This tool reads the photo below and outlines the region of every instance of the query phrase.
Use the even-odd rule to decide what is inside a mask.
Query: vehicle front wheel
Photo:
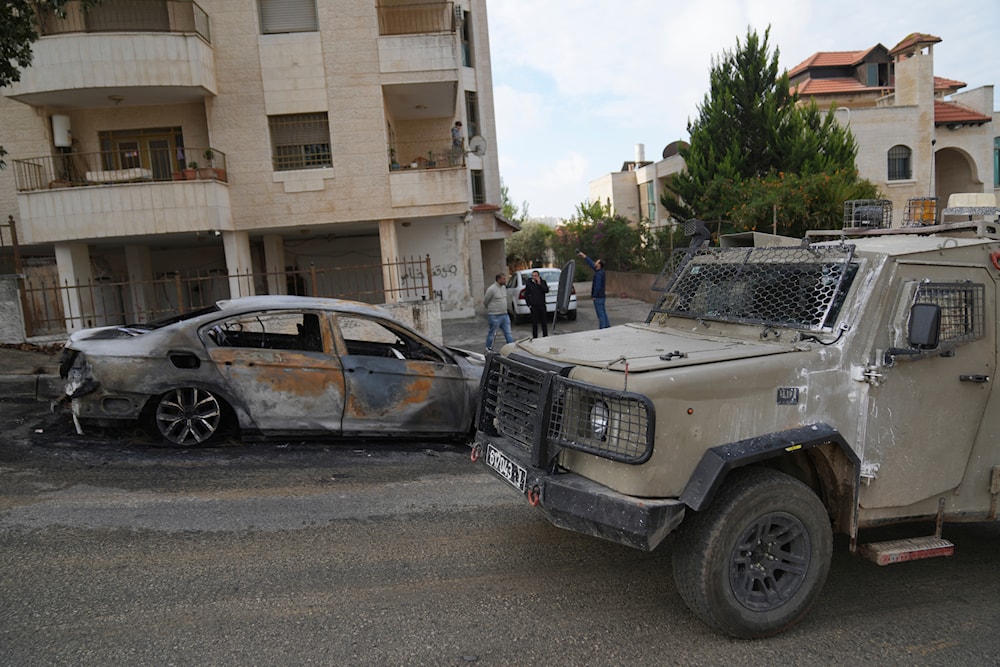
[[[153,416],[153,421],[160,436],[170,443],[181,446],[190,446],[208,442],[219,432],[223,419],[223,407],[221,401],[208,390],[192,387],[172,389],[158,398]]]
[[[832,551],[832,530],[829,516],[817,495],[799,480],[778,471],[762,468],[745,468],[731,472],[711,505],[702,512],[692,512],[679,531],[673,554],[673,574],[679,593],[686,604],[702,621],[736,638],[758,638],[775,634],[792,625],[803,617],[820,593],[829,570]]]

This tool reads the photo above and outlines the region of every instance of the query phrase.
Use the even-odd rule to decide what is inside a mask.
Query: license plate
[[[526,486],[526,470],[497,449],[493,445],[488,445],[485,460],[486,465],[514,487],[524,493]]]

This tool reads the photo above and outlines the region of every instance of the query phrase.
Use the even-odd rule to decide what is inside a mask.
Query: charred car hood
[[[796,345],[774,341],[751,340],[719,335],[709,335],[703,329],[690,331],[639,323],[632,323],[609,328],[513,342],[511,353],[520,352],[562,364],[569,364],[593,367],[624,369],[626,362],[630,372],[639,372],[785,353],[801,349],[801,344]]]

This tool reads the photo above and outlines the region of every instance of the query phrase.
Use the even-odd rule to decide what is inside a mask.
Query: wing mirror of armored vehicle
[[[918,355],[928,350],[934,349],[939,345],[941,318],[941,307],[935,304],[913,304],[910,311],[907,340],[910,348],[889,348],[885,354],[885,364],[891,366],[897,356]]]

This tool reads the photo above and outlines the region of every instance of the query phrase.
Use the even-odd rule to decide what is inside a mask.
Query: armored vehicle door
[[[874,373],[868,378],[871,383],[865,425],[864,474],[870,483],[862,485],[860,500],[862,508],[906,507],[955,489],[962,481],[995,378],[996,332],[995,285],[985,268],[933,266],[901,263],[889,292],[889,321],[878,330],[872,352]]]

